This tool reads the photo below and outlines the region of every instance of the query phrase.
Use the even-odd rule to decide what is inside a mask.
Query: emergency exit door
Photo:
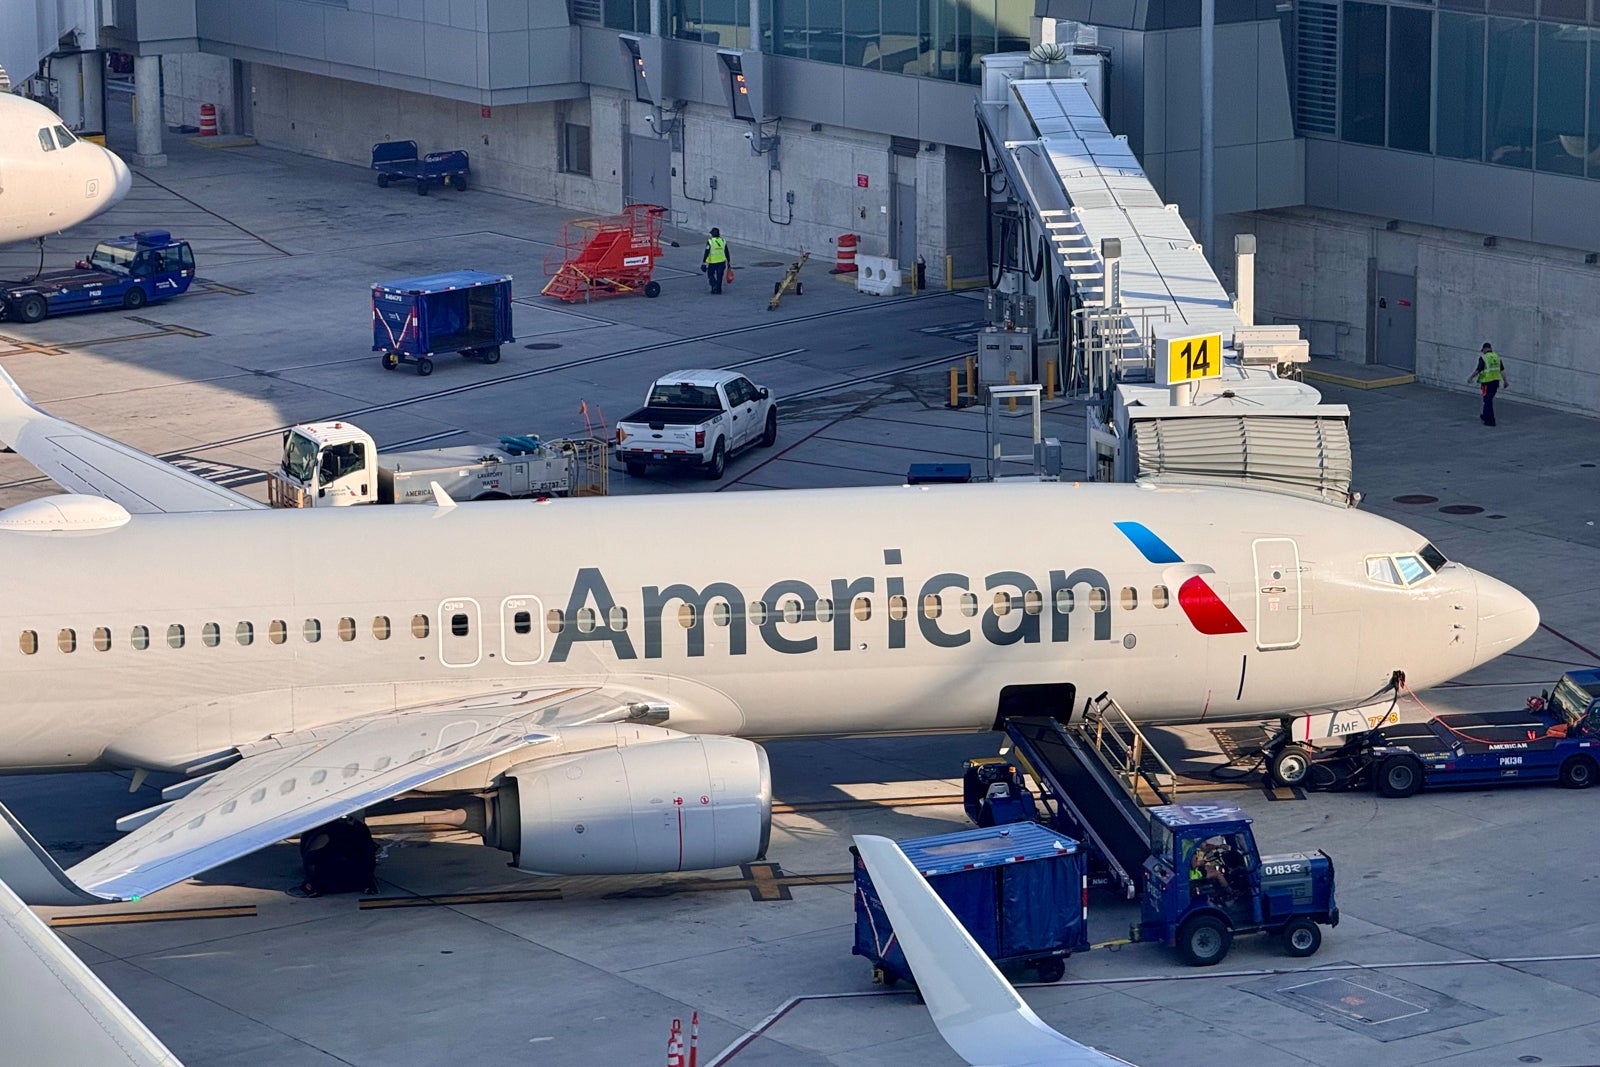
[[[540,662],[543,657],[544,625],[544,612],[541,601],[537,597],[526,595],[508,597],[501,603],[500,623],[502,654],[504,662],[511,665],[528,665]]]
[[[1256,616],[1257,648],[1263,651],[1295,648],[1299,645],[1301,634],[1301,577],[1296,541],[1285,538],[1258,539],[1253,543],[1257,593]]]
[[[478,602],[467,597],[443,600],[439,608],[438,633],[440,660],[444,665],[454,667],[468,667],[476,665],[482,657],[481,619]]]

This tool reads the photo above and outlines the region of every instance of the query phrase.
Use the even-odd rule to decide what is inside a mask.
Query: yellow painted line
[[[1321,370],[1303,369],[1302,375],[1305,379],[1364,390],[1383,388],[1416,383],[1415,374],[1401,374],[1380,378],[1361,378],[1343,375]]]
[[[51,928],[135,924],[140,923],[257,916],[257,907],[253,905],[116,913],[72,914],[54,917],[48,921]]]
[[[364,898],[359,901],[359,910],[366,910],[514,902],[548,901],[561,899],[561,891],[557,889],[537,889],[533,890],[492,892],[448,895]]]

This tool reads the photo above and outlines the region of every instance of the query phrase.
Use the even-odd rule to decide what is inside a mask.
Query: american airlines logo
[[[1182,610],[1198,631],[1209,636],[1243,633],[1247,630],[1201,574],[1195,574],[1184,579],[1179,586],[1177,599]],[[1156,534],[1140,522],[1125,521],[1114,524],[1139,550],[1148,562],[1159,565],[1183,564],[1182,558]],[[1210,567],[1196,568],[1209,573]]]

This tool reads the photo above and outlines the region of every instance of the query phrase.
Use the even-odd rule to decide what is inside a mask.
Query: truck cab
[[[281,464],[269,483],[270,502],[276,507],[311,507],[344,506],[376,502],[378,489],[375,445],[370,435],[348,422],[300,424],[285,432]]]
[[[1261,856],[1243,810],[1230,805],[1187,803],[1150,808],[1150,854],[1145,864],[1144,890],[1137,939],[1174,944],[1189,963],[1203,967],[1220,962],[1228,953],[1235,933],[1263,932],[1280,937],[1287,954],[1301,958],[1315,954],[1322,940],[1318,924],[1337,925],[1339,917],[1334,898],[1334,871],[1331,859],[1323,852]]]
[[[85,260],[79,260],[73,269],[43,273],[25,284],[0,283],[0,311],[31,324],[50,315],[112,307],[135,309],[185,293],[195,276],[195,260],[188,242],[174,239],[167,230],[148,230],[99,242]]]

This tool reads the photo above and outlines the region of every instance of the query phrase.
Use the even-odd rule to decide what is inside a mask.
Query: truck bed
[[[647,424],[653,427],[666,426],[691,426],[710,421],[720,414],[721,410],[717,408],[693,408],[673,407],[656,405],[642,408],[619,420],[619,423],[636,423]]]

